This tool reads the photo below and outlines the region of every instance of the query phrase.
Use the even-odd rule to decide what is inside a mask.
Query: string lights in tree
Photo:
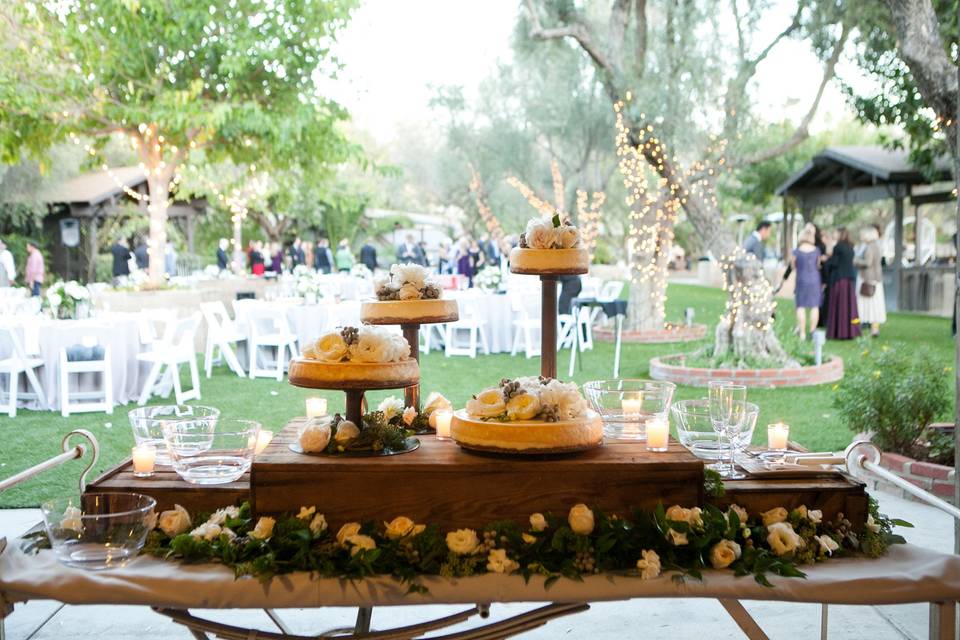
[[[497,241],[501,240],[504,234],[501,225],[489,206],[487,202],[478,170],[470,163],[471,177],[469,185],[470,192],[474,193],[479,213],[488,231],[493,239]]]

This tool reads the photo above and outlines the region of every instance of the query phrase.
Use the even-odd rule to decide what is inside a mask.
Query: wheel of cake
[[[432,299],[389,300],[364,301],[361,305],[361,318],[364,323],[376,325],[415,324],[424,324],[454,322],[459,319],[457,300],[440,298]]]
[[[328,362],[303,358],[293,358],[289,365],[288,376],[290,385],[306,388],[342,390],[376,390],[402,388],[419,383],[420,375],[419,365],[416,360],[409,358],[395,362],[373,363],[351,362]]]
[[[590,259],[589,252],[582,246],[579,230],[568,221],[563,221],[558,214],[551,217],[536,218],[529,221],[523,234],[521,234],[519,246],[511,250],[509,257],[511,273],[534,275],[569,275],[584,274],[589,271]]]
[[[552,422],[537,420],[497,422],[473,418],[463,409],[455,412],[451,422],[451,437],[464,449],[503,454],[559,454],[585,451],[601,446],[603,441],[603,427],[600,415],[589,409],[583,418]]]

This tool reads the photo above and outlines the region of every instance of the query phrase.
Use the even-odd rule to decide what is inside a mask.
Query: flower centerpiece
[[[303,350],[303,358],[332,363],[350,362],[365,363],[385,363],[402,361],[410,357],[410,346],[402,336],[376,326],[362,325],[358,327],[345,327],[338,331],[332,331],[323,335],[313,343],[306,346]]]
[[[323,297],[321,286],[322,281],[319,274],[309,267],[305,265],[297,265],[293,271],[293,276],[295,280],[294,288],[298,295],[314,302],[318,299]]]
[[[442,289],[439,283],[425,267],[417,264],[393,264],[388,275],[374,279],[374,289],[377,299],[381,301],[410,300],[422,299],[426,300],[439,299],[442,293]]]
[[[55,317],[63,319],[76,319],[80,310],[86,306],[88,308],[90,297],[89,289],[76,281],[72,280],[67,282],[58,281],[48,288],[45,295],[44,305],[51,310]]]
[[[502,281],[502,273],[499,267],[493,266],[484,267],[475,277],[474,282],[478,287],[487,292],[494,292],[498,290]]]
[[[581,239],[579,229],[568,219],[561,219],[560,214],[556,214],[551,217],[540,217],[529,220],[525,230],[520,237],[519,244],[520,248],[529,249],[571,249],[576,248],[580,245]]]
[[[361,263],[356,263],[350,270],[350,275],[356,278],[367,280],[373,277],[373,273],[365,264]]]
[[[584,418],[587,413],[587,404],[575,383],[565,383],[555,379],[531,376],[514,379],[503,378],[497,387],[488,388],[475,395],[466,403],[466,412],[470,416],[479,420],[505,422],[527,420],[541,420],[547,422],[569,421]]]

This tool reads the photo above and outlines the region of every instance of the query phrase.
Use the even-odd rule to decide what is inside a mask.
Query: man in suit
[[[327,274],[331,273],[334,265],[334,258],[329,246],[329,240],[326,238],[321,238],[317,241],[316,250],[314,253],[314,268],[318,271]]]
[[[125,241],[122,237],[118,237],[116,241],[111,247],[110,251],[112,255],[112,274],[115,279],[130,275],[129,262],[131,257],[131,253]]]
[[[141,236],[137,238],[137,243],[133,251],[137,267],[144,270],[149,267],[149,255],[146,243]]]
[[[229,246],[229,242],[226,238],[221,238],[218,243],[217,256],[217,262],[218,268],[222,271],[226,270],[229,265],[229,257],[227,253],[227,249]]]
[[[306,260],[306,256],[302,244],[301,238],[297,235],[289,249],[289,255],[291,262],[291,268],[295,268],[297,266],[305,264]]]
[[[372,272],[376,270],[378,266],[377,261],[377,254],[376,249],[368,240],[362,247],[360,251],[360,262],[363,264]]]
[[[425,257],[423,252],[419,245],[415,242],[415,237],[411,234],[407,234],[405,238],[405,242],[397,247],[396,255],[398,263],[413,263],[425,265]]]
[[[743,248],[746,253],[754,255],[761,264],[766,256],[766,250],[764,244],[771,234],[772,228],[772,224],[768,221],[761,221],[753,232],[748,236],[743,245]]]

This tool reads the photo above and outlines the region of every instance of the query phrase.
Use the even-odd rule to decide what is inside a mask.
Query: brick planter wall
[[[657,380],[662,380],[690,386],[705,387],[712,380],[732,380],[750,387],[788,387],[811,386],[839,381],[843,376],[843,360],[838,357],[832,357],[821,365],[778,369],[713,369],[684,366],[685,355],[679,354],[650,359],[650,377]]]
[[[955,469],[949,466],[919,461],[897,454],[884,452],[881,457],[881,465],[898,476],[919,487],[953,504],[954,493]],[[911,500],[917,499],[893,484],[880,480],[874,482],[876,488],[898,495]]]
[[[622,331],[622,343],[670,343],[691,342],[703,339],[707,334],[707,326],[703,324],[694,324],[689,327],[685,325],[672,325],[660,329],[644,331]],[[616,334],[614,327],[598,327],[593,329],[594,340],[605,342],[614,342]]]

